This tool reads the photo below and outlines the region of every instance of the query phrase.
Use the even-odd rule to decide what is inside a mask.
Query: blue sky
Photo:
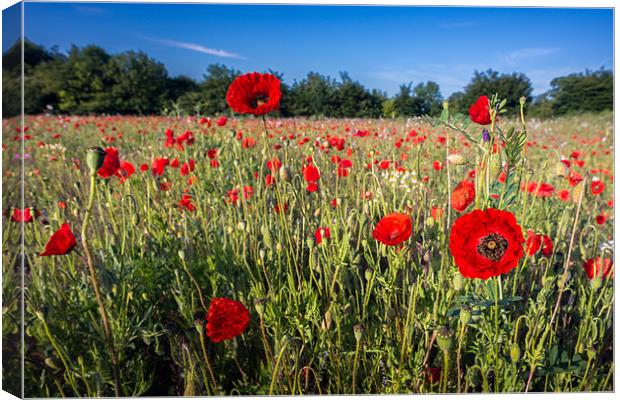
[[[208,64],[219,62],[243,71],[263,71],[270,69],[281,71],[287,83],[302,79],[309,70],[339,78],[339,71],[348,71],[351,77],[368,87],[384,90],[393,95],[401,83],[433,80],[439,84],[444,96],[462,89],[470,80],[474,71],[492,68],[501,72],[523,72],[531,79],[535,95],[546,91],[552,78],[583,70],[613,67],[613,10],[607,9],[437,7],[228,5],[188,4],[27,3],[25,7],[25,30],[27,38],[46,47],[57,46],[63,51],[74,45],[98,44],[111,53],[140,49],[165,65],[172,76],[182,74],[201,80]],[[3,35],[3,49],[13,40]]]

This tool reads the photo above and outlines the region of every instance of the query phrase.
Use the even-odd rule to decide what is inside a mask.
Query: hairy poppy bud
[[[262,317],[265,308],[264,305],[264,300],[262,299],[256,299],[254,303],[255,309],[258,315]]]
[[[472,309],[468,306],[464,306],[460,311],[459,317],[462,324],[465,325],[470,321]]]
[[[360,324],[356,324],[353,328],[356,341],[360,341],[362,339],[364,330],[362,325]]]
[[[489,166],[489,174],[491,179],[494,180],[498,177],[501,169],[501,160],[499,156],[495,157],[491,157],[491,158]]]
[[[526,100],[526,98],[522,96],[523,97],[520,97],[519,101],[521,106],[523,106],[525,104]]]
[[[91,174],[91,175],[95,175],[100,167],[103,165],[106,153],[102,148],[98,147],[91,147],[87,149],[86,162]]]
[[[46,365],[53,369],[58,370],[62,369],[57,365],[57,360],[53,358],[49,357],[46,357],[44,361]]]
[[[181,250],[178,251],[178,255],[181,260],[185,260],[185,251],[181,249]]]
[[[589,346],[586,351],[587,356],[589,360],[590,360],[594,359],[596,355],[596,351],[591,347]]]
[[[568,169],[564,163],[560,162],[558,162],[555,167],[555,172],[558,177],[565,177],[568,173]]]
[[[467,161],[462,155],[458,154],[450,154],[447,159],[450,164],[457,165],[464,165],[468,162]]]
[[[314,246],[315,242],[314,238],[310,237],[309,236],[306,240],[306,243],[309,249],[312,249]]]
[[[510,356],[511,360],[515,365],[520,359],[520,349],[518,344],[517,343],[513,343],[510,348]]]
[[[453,280],[453,284],[454,288],[457,292],[462,290],[463,288],[463,281],[462,277],[460,273],[456,274],[455,273]]]
[[[330,329],[332,322],[331,310],[330,312],[329,310],[325,313],[324,317],[321,322],[321,329],[325,331]]]
[[[596,276],[590,281],[591,287],[591,289],[595,291],[599,289],[602,285],[602,279],[600,276]]]
[[[366,267],[364,274],[367,281],[370,281],[374,273],[373,269],[369,267],[367,269]]]
[[[237,225],[237,228],[242,231],[244,231],[246,227],[246,223],[244,221],[240,221]]]
[[[447,326],[442,326],[436,331],[436,335],[437,341],[439,348],[443,351],[449,351],[452,345],[453,331]]]
[[[287,182],[291,180],[292,176],[292,174],[290,168],[287,166],[282,166],[279,171],[279,175],[282,180]]]
[[[267,248],[271,249],[273,244],[272,239],[271,233],[268,227],[264,225],[263,225],[261,229],[261,231],[263,238],[264,243]]]

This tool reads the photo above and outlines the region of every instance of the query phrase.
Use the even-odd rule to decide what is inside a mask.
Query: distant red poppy
[[[542,235],[536,234],[532,230],[528,230],[527,234],[526,247],[526,251],[527,255],[532,256],[537,253],[540,249],[542,245]]]
[[[67,223],[64,223],[61,228],[52,234],[45,247],[45,250],[38,255],[43,256],[65,255],[71,252],[71,250],[77,245],[75,237]]]
[[[324,227],[326,228],[318,228],[315,232],[315,236],[316,244],[319,244],[323,242],[323,239],[327,239],[331,238],[331,233],[329,227]]]
[[[310,182],[306,187],[306,189],[307,191],[312,193],[317,191],[318,189],[318,184],[314,182]]]
[[[606,220],[606,216],[603,214],[598,214],[595,219],[596,223],[600,225],[605,224]]]
[[[564,189],[558,192],[558,196],[560,200],[566,202],[570,200],[570,193],[568,190]]]
[[[275,156],[272,160],[268,160],[266,164],[268,169],[272,171],[273,173],[277,173],[281,167],[282,165],[281,161],[276,157]]]
[[[156,176],[161,176],[164,174],[166,165],[169,165],[169,160],[166,158],[156,158],[152,163],[151,168],[152,174]]]
[[[449,247],[456,264],[464,277],[471,278],[485,279],[507,273],[517,266],[518,262],[524,256],[523,247],[525,240],[521,229],[512,213],[505,211],[490,208],[484,211],[475,210],[460,217],[456,220],[451,230]]]
[[[536,182],[531,182],[527,187],[527,192],[534,195],[537,197],[548,198],[554,195],[555,188],[551,184],[543,182],[538,183]]]
[[[593,195],[598,195],[602,193],[604,191],[605,187],[604,183],[603,182],[599,180],[596,180],[591,183],[591,191]]]
[[[97,172],[100,178],[108,178],[116,174],[117,171],[120,167],[120,163],[118,151],[115,147],[109,147],[105,149],[106,155],[103,164]]]
[[[456,186],[452,192],[451,197],[451,204],[454,209],[459,212],[463,212],[473,201],[475,198],[475,187],[474,183],[466,179],[462,181]]]
[[[478,124],[483,125],[487,125],[491,123],[491,118],[489,110],[489,100],[487,96],[483,95],[484,96],[480,96],[476,102],[470,106],[469,111],[470,117],[472,121]]]
[[[30,208],[26,208],[23,210],[17,209],[19,208],[14,208],[13,210],[13,214],[11,218],[12,222],[21,222],[28,223],[33,221],[33,217],[31,214]]]
[[[595,276],[599,276],[605,278],[611,275],[613,278],[613,261],[610,259],[602,259],[599,257],[595,257],[597,258],[592,258],[584,262],[583,267],[588,279],[592,280]]]
[[[380,242],[388,246],[394,246],[400,244],[405,241],[411,236],[412,230],[412,224],[411,217],[408,215],[400,213],[393,213],[385,216],[377,223],[372,233],[373,237]]]
[[[248,328],[250,317],[248,309],[240,302],[226,298],[213,298],[209,307],[207,315],[206,331],[208,336],[213,342],[217,343],[222,341],[231,339],[242,334]]]
[[[120,183],[124,183],[135,171],[135,168],[132,163],[131,163],[127,161],[121,161],[120,166],[115,173],[115,176],[119,177]]]
[[[141,172],[144,172],[148,171],[149,167],[148,164],[144,163],[142,164],[141,164],[139,168]]]
[[[437,171],[440,171],[443,167],[442,163],[439,161],[435,160],[434,162],[433,160],[433,169]]]
[[[271,74],[263,74],[254,72],[243,75],[236,78],[229,87],[226,96],[226,100],[228,104],[235,112],[243,114],[264,115],[278,108],[281,99],[280,80],[275,76]]]
[[[217,126],[221,127],[226,125],[227,121],[227,117],[223,116],[216,121]]]
[[[303,172],[303,177],[306,182],[315,182],[319,180],[320,178],[320,173],[317,167],[312,164],[309,164],[304,167]]]
[[[187,194],[184,194],[178,204],[178,206],[182,209],[184,209],[192,212],[196,209],[194,205],[192,204],[191,199],[192,201],[192,196]]]

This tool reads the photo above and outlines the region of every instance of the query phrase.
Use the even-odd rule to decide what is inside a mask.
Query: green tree
[[[220,64],[212,64],[208,66],[203,82],[200,85],[199,89],[205,103],[205,112],[210,115],[220,114],[228,111],[228,106],[226,102],[226,95],[228,88],[234,79],[242,73],[227,66]]]
[[[526,97],[527,104],[531,103],[532,86],[530,80],[523,73],[501,74],[490,69],[484,72],[475,71],[474,76],[470,82],[465,88],[463,95],[459,102],[458,108],[454,110],[466,113],[470,105],[474,103],[480,95],[486,95],[490,97],[496,93],[502,98],[507,100],[506,107],[508,114],[514,114],[518,112],[519,108],[519,100],[521,96]]]
[[[113,111],[124,114],[131,113],[143,114],[159,112],[163,105],[166,92],[168,75],[164,65],[150,58],[143,52],[128,51],[111,57],[108,61],[106,71],[109,80],[114,82],[109,89],[110,101]]]
[[[593,112],[597,112],[613,109],[613,72],[601,69],[597,71],[593,72],[587,70],[583,73],[573,74],[567,76],[555,78],[551,82],[551,89],[548,95],[552,104],[553,115],[562,115],[570,113]]]
[[[292,85],[290,96],[292,100],[291,110],[294,115],[308,116],[329,117],[336,115],[337,93],[337,83],[332,79],[314,72],[309,72],[305,79]]]

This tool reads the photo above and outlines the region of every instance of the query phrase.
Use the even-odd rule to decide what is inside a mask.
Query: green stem
[[[91,217],[94,204],[96,179],[96,170],[91,172],[90,181],[90,190],[87,208],[85,215],[81,233],[82,246],[83,246],[89,271],[89,275],[91,282],[99,308],[104,334],[104,338],[108,347],[113,368],[113,374],[115,385],[115,396],[120,397],[121,390],[119,376],[117,357],[108,316],[106,310],[99,284],[96,270],[94,266],[92,257],[88,243],[88,235],[87,235],[89,223]]]

